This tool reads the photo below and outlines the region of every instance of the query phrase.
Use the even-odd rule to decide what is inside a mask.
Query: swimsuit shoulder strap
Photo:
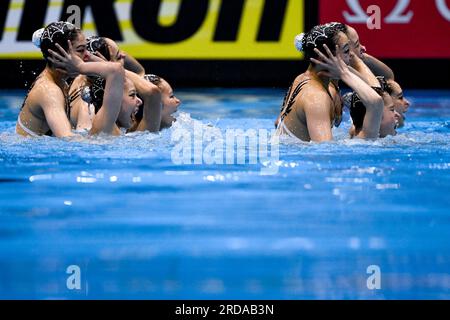
[[[281,108],[281,121],[290,113],[292,109],[298,95],[304,87],[310,80],[310,78],[307,78],[299,82],[295,88],[293,88],[293,85],[290,87],[284,99],[283,105]]]

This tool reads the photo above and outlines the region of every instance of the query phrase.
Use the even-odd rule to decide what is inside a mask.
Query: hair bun
[[[305,34],[306,33],[301,33],[295,37],[294,43],[296,48],[299,52],[303,52],[303,41]]]
[[[44,32],[45,28],[41,28],[33,33],[32,39],[32,43],[38,48],[42,47],[41,46],[41,39],[42,35]]]

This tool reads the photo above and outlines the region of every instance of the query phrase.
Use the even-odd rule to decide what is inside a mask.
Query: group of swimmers
[[[113,40],[96,36],[86,39],[82,31],[68,22],[55,22],[35,32],[33,36],[33,43],[40,48],[46,63],[46,67],[32,85],[25,99],[17,121],[16,132],[21,135],[35,137],[45,135],[59,137],[69,137],[84,132],[94,135],[101,133],[115,135],[129,132],[142,131],[157,132],[172,125],[175,120],[173,116],[182,102],[173,94],[173,89],[167,81],[157,75],[147,74],[139,62],[121,50]]]
[[[59,137],[73,136],[82,131],[95,135],[100,133],[114,135],[138,131],[157,132],[172,125],[175,120],[173,116],[182,102],[173,93],[173,89],[167,81],[156,75],[148,74],[137,60],[123,52],[112,39],[94,36],[86,39],[82,31],[68,22],[54,22],[33,34],[33,43],[40,48],[47,64],[45,69],[36,79],[25,99],[17,121],[16,131],[19,135],[36,137],[44,135]],[[353,123],[350,135],[354,137],[372,139],[396,134],[396,128],[403,126],[409,103],[404,97],[400,86],[395,80],[392,70],[379,60],[367,54],[360,42],[356,29],[338,22],[315,26],[310,32],[296,37],[296,46],[310,62],[307,71],[297,77],[287,93],[279,116],[276,122],[277,134],[290,136],[301,141],[332,141],[332,126],[339,126],[342,116],[344,101],[348,102]],[[345,97],[341,96],[339,85],[340,79],[354,91]]]

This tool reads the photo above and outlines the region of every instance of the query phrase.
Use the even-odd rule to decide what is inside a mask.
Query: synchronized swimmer
[[[66,22],[56,22],[34,33],[33,41],[41,50],[47,64],[44,70],[37,78],[25,99],[17,121],[16,132],[24,136],[38,137],[44,135],[59,137],[67,137],[75,135],[79,131],[86,131],[92,135],[101,134],[119,135],[123,132],[140,131],[156,132],[163,128],[170,127],[175,120],[173,116],[182,102],[174,95],[172,88],[168,82],[156,75],[145,75],[145,70],[136,60],[120,50],[111,39],[95,37],[87,40],[81,30]]]
[[[87,39],[81,30],[66,22],[55,22],[33,34],[33,43],[40,48],[47,65],[35,81],[25,99],[17,121],[16,132],[21,135],[35,137],[45,135],[57,137],[68,137],[79,133],[119,135],[130,132],[141,131],[157,132],[171,126],[176,120],[173,115],[182,103],[174,94],[170,83],[156,75],[148,74],[138,61],[121,50],[113,40],[95,36]],[[365,139],[374,139],[396,134],[396,129],[403,126],[410,103],[404,98],[401,86],[396,82],[393,71],[381,61],[369,55],[361,44],[356,29],[340,23],[334,22],[316,26],[307,33],[296,37],[295,47],[303,53],[310,64],[307,70],[296,78],[286,94],[276,125],[278,135],[287,135],[296,140],[321,142],[333,140],[332,127],[340,125],[345,101],[349,107],[353,125],[349,136]],[[353,92],[341,97],[339,81],[344,82]]]

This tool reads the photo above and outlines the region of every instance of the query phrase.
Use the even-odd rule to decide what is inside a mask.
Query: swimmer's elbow
[[[135,73],[141,77],[144,77],[146,73],[145,74],[145,70],[141,65]]]
[[[373,96],[369,98],[367,102],[365,103],[366,107],[368,107],[371,109],[378,111],[383,110],[384,104],[383,98],[377,94],[374,94]]]
[[[108,63],[108,71],[109,75],[113,75],[118,76],[125,77],[125,70],[121,64],[120,63],[112,62],[110,63]]]
[[[377,96],[377,99],[375,101],[375,107],[377,110],[381,110],[382,111],[384,107],[384,101],[382,97],[381,96]]]

